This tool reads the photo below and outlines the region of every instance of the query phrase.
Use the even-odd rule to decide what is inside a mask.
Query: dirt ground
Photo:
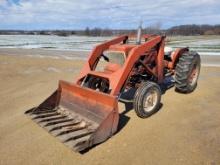
[[[73,81],[83,63],[82,61],[74,61],[16,56],[0,56],[0,159],[0,164],[4,165],[21,164],[60,164],[84,164],[88,165],[97,164],[103,165],[114,164],[150,164],[154,165],[161,164],[200,164],[205,164],[216,165],[220,164],[220,84],[220,67],[202,67],[198,87],[196,91],[191,94],[180,94],[175,92],[173,87],[163,95],[162,100],[163,105],[159,112],[147,119],[141,119],[136,116],[133,110],[125,112],[126,106],[120,103],[121,120],[119,126],[119,132],[105,142],[94,147],[84,154],[76,153],[65,146],[52,136],[29,119],[24,113],[28,109],[39,104],[57,88],[58,79]]]

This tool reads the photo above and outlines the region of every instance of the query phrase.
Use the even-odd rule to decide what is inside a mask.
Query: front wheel
[[[142,118],[146,118],[150,116],[158,111],[160,107],[161,95],[161,91],[159,85],[153,82],[145,82],[138,88],[135,94],[134,100],[133,105],[134,103],[134,108],[137,115],[138,116]]]

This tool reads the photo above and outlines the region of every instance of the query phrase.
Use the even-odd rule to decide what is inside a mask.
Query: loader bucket
[[[49,132],[75,151],[81,151],[92,146],[92,145],[100,143],[104,141],[110,137],[116,132],[119,118],[117,100],[115,97],[93,90],[70,83],[62,81],[60,81],[58,89],[48,98],[41,104],[37,107],[27,111],[26,112],[34,121]]]

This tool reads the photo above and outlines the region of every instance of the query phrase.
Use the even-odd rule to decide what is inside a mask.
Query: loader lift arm
[[[137,60],[139,59],[141,55],[148,51],[152,48],[159,44],[159,54],[157,60],[157,71],[155,74],[157,75],[158,81],[160,84],[163,80],[163,60],[164,52],[163,54],[164,44],[164,37],[162,36],[150,36],[150,35],[144,38],[148,40],[144,44],[136,46],[128,55],[128,57],[125,62],[125,63],[122,68],[110,75],[104,75],[109,81],[111,87],[111,91],[110,95],[115,96],[119,94],[123,84],[127,80],[128,76]],[[89,71],[91,74],[95,63],[97,59],[98,58],[102,55],[103,51],[107,50],[112,44],[116,44],[121,42],[125,43],[126,39],[127,41],[127,36],[122,36],[105,43],[98,45],[92,52],[89,58],[88,62],[86,62],[78,79],[77,80],[77,84],[81,84],[82,80],[88,73]],[[97,75],[98,74],[94,72],[94,74],[96,74]],[[103,75],[99,76],[103,77]]]

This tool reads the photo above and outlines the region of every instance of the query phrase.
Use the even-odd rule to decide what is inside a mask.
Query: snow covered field
[[[31,49],[38,48],[58,50],[84,51],[88,51],[90,50],[97,44],[112,38],[114,37],[97,37],[75,36],[64,37],[56,36],[33,35],[0,35],[0,48],[18,48]],[[167,46],[169,46],[173,48],[184,47],[188,47],[192,50],[198,51],[200,55],[220,55],[220,36],[177,36],[173,37],[167,37]]]

